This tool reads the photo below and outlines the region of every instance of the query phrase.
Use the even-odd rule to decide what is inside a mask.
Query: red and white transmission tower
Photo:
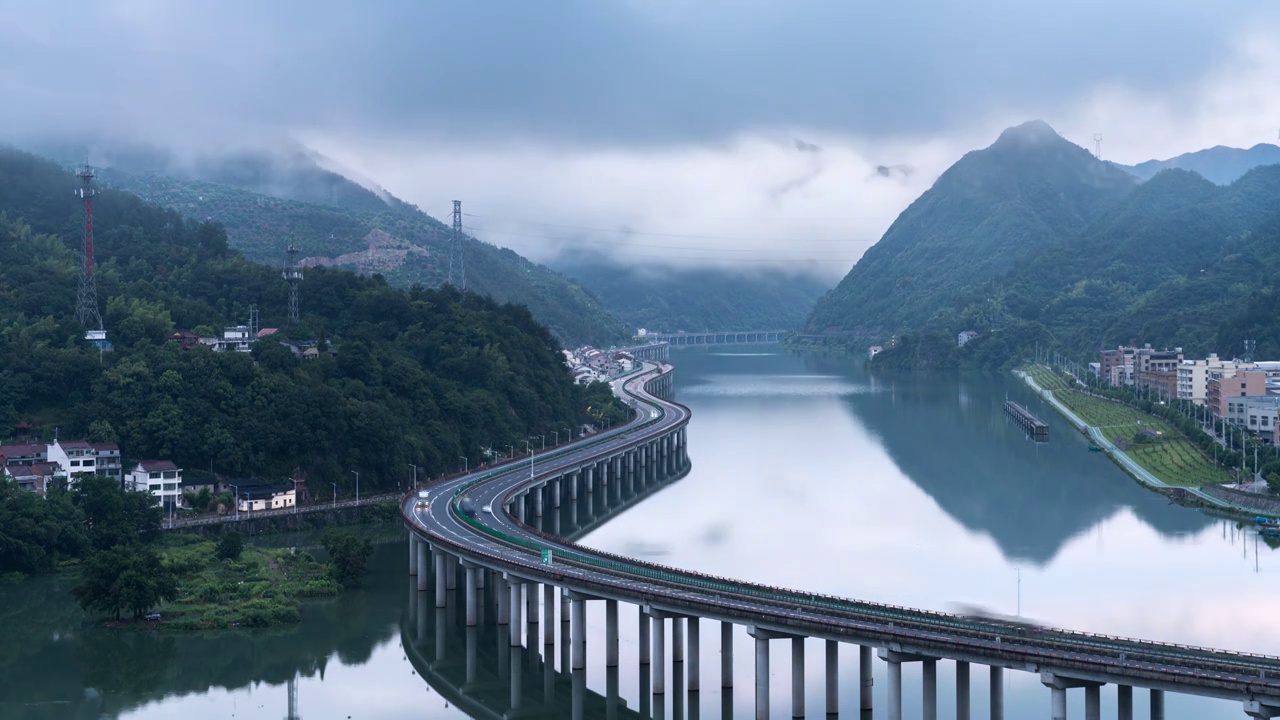
[[[94,270],[93,227],[93,199],[97,193],[93,185],[95,174],[89,166],[85,165],[77,174],[83,185],[76,191],[84,203],[83,261],[80,276],[77,306],[77,319],[89,331],[85,338],[96,341],[106,341],[103,324],[99,311]]]

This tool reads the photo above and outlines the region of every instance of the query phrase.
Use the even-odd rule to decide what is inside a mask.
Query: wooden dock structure
[[[1042,421],[1018,403],[1005,400],[1004,407],[1005,414],[1011,418],[1022,429],[1037,442],[1043,442],[1048,441],[1048,425]]]

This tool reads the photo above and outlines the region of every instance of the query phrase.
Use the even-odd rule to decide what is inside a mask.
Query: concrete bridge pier
[[[483,570],[472,563],[464,561],[463,564],[465,575],[464,585],[465,589],[465,621],[468,628],[476,627],[478,621],[479,591],[477,580],[477,570]]]
[[[513,514],[518,522],[523,523],[525,518],[525,496],[522,494],[516,496],[513,501],[514,505],[513,510],[514,510]]]
[[[418,538],[412,533],[408,533],[409,557],[409,575],[413,576],[417,575],[418,551]]]
[[[554,647],[555,641],[555,628],[554,617],[555,609],[554,605],[555,601],[555,592],[556,588],[548,583],[543,585],[543,624],[544,646]],[[546,655],[550,658],[550,652]]]
[[[572,472],[565,476],[569,484],[570,492],[570,501],[577,501],[578,497],[578,478],[580,474],[579,472]]]
[[[992,665],[989,669],[990,698],[989,702],[990,708],[990,716],[991,720],[1003,720],[1004,714],[1004,695],[1003,691],[1004,681],[1004,668]]]
[[[443,551],[434,551],[435,575],[435,603],[437,608],[445,608],[447,605],[447,589],[448,557]]]
[[[521,619],[522,603],[521,591],[523,582],[521,579],[508,575],[507,582],[509,593],[508,605],[509,609],[509,644],[512,648],[522,646],[521,634],[523,630]]]
[[[683,664],[685,658],[684,654],[685,648],[685,622],[683,617],[672,616],[671,620],[672,628],[672,662],[678,664]],[[676,675],[675,670],[672,675]]]
[[[726,621],[721,621],[721,643],[720,647],[721,661],[721,688],[733,688],[733,623]]]
[[[642,667],[650,664],[651,660],[651,643],[650,632],[651,619],[649,614],[644,607],[640,607],[638,621],[638,643],[639,663]]]
[[[618,617],[618,600],[608,599],[605,601],[606,611],[606,637],[605,641],[606,651],[606,667],[617,667],[619,663],[619,640]]]
[[[838,694],[838,642],[831,640],[825,640],[825,702],[827,715],[835,715],[839,713]]]
[[[1268,720],[1276,717],[1280,717],[1280,706],[1274,705],[1269,705],[1257,700],[1248,700],[1244,702],[1244,711],[1249,717],[1264,720]]]
[[[687,689],[691,692],[696,692],[700,690],[700,617],[690,617],[688,621],[688,676]]]
[[[894,651],[882,647],[878,652],[879,657],[887,663],[889,683],[887,717],[891,720],[902,720],[901,694],[902,690],[901,667],[902,663],[923,662],[923,716],[925,720],[936,720],[937,713],[936,700],[936,658]]]
[[[543,507],[544,501],[543,497],[545,489],[545,486],[541,486],[533,489],[534,511],[534,516],[540,519],[543,515]]]
[[[583,479],[584,489],[587,494],[592,494],[594,489],[594,466],[588,466],[583,469]]]
[[[665,695],[665,616],[653,612],[652,635],[652,661],[651,665],[652,677],[652,692],[656,695]]]
[[[417,548],[416,555],[417,566],[416,573],[416,587],[418,591],[423,591],[427,590],[427,586],[430,579],[430,574],[431,550],[427,543],[415,536],[410,536]]]
[[[970,720],[971,709],[970,694],[970,664],[965,661],[955,661],[956,679],[956,720]]]
[[[755,639],[755,699],[756,711],[755,715],[757,720],[768,720],[770,715],[769,696],[769,640],[767,635],[752,634]]]
[[[535,627],[534,634],[536,638],[536,627],[539,623],[539,583],[530,582],[525,584],[525,597],[526,607],[525,609],[526,621],[529,626]]]
[[[586,597],[572,592],[569,597],[571,601],[571,668],[576,671],[585,669],[586,655],[585,641],[586,633]]]
[[[872,655],[873,648],[869,646],[859,646],[859,701],[860,711],[865,714],[870,714],[873,710],[873,678]]]
[[[803,718],[805,714],[805,650],[803,637],[795,637],[791,639],[792,653],[791,661],[792,681],[791,686],[792,712],[792,718]]]
[[[1150,689],[1150,720],[1164,720],[1165,714],[1165,695],[1163,690]]]
[[[1133,690],[1132,686],[1124,685],[1117,685],[1117,716],[1118,720],[1133,720]]]
[[[502,575],[498,575],[494,584],[498,602],[498,610],[497,625],[505,625],[509,623],[510,613],[510,598],[507,578]]]

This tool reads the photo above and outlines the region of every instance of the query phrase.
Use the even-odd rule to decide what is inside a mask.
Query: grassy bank
[[[329,565],[317,562],[308,552],[255,547],[246,543],[237,559],[222,559],[217,556],[215,541],[189,536],[173,535],[165,538],[161,553],[165,563],[174,569],[178,577],[178,598],[164,605],[159,626],[175,630],[221,629],[231,627],[263,627],[276,624],[297,622],[299,601],[303,599],[335,596],[342,587],[330,577]]]
[[[1159,418],[1114,401],[1091,396],[1073,388],[1059,375],[1042,366],[1029,366],[1022,369],[1042,387],[1053,392],[1055,398],[1088,424],[1099,428],[1101,432],[1140,465],[1170,485],[1187,486],[1229,482],[1231,478],[1225,470],[1207,458],[1177,430]],[[1155,432],[1154,439],[1143,442],[1137,441],[1137,433],[1142,430]]]

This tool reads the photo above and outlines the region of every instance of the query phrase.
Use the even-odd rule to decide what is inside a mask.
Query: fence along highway
[[[990,666],[991,717],[1003,718],[1003,669],[1037,673],[1050,691],[1050,718],[1065,720],[1068,689],[1083,688],[1087,719],[1100,717],[1099,686],[1118,684],[1119,718],[1132,718],[1132,688],[1151,691],[1151,718],[1163,718],[1164,693],[1170,691],[1239,701],[1249,717],[1280,717],[1280,658],[1035,626],[1005,619],[957,615],[822,595],[701,574],[588,549],[539,530],[523,520],[582,492],[603,492],[606,504],[611,487],[644,485],[687,470],[687,408],[670,400],[673,366],[647,362],[641,370],[613,382],[614,391],[634,410],[631,422],[538,456],[431,484],[428,503],[421,507],[416,492],[405,496],[401,512],[410,533],[410,572],[417,575],[418,590],[427,590],[434,574],[436,605],[442,608],[459,580],[463,583],[469,625],[474,623],[479,586],[494,581],[499,592],[499,624],[509,624],[512,646],[522,644],[519,616],[523,605],[536,614],[541,584],[545,610],[550,610],[558,588],[571,609],[572,668],[584,668],[586,605],[594,601],[606,604],[606,663],[617,665],[617,602],[628,602],[640,607],[640,663],[653,669],[653,693],[664,694],[667,621],[677,644],[685,642],[684,622],[689,622],[688,649],[674,646],[672,656],[690,658],[688,689],[699,688],[698,648],[700,619],[721,622],[721,643],[731,643],[731,625],[744,625],[756,640],[756,717],[769,717],[769,641],[791,640],[793,658],[802,657],[806,637],[827,641],[827,712],[836,712],[834,642],[860,645],[861,709],[871,709],[870,666],[873,648],[888,667],[888,718],[901,719],[901,663],[923,663],[924,718],[936,718],[936,662],[943,659],[956,662],[957,717],[968,718],[969,664]],[[792,664],[792,716],[804,716],[803,661]],[[721,654],[721,684],[732,682],[731,648]]]

